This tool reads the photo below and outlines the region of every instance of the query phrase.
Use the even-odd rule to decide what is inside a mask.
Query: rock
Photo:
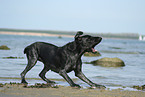
[[[102,55],[98,52],[93,53],[91,52],[86,52],[84,55],[84,56],[89,57],[101,56]]]
[[[96,65],[97,65],[105,67],[122,67],[126,65],[124,63],[121,59],[117,58],[110,58],[104,57],[106,58],[102,58],[95,61],[90,62],[91,64]]]
[[[4,86],[1,82],[0,85],[0,87],[3,87]]]
[[[132,87],[138,90],[145,90],[145,85],[141,85],[143,86],[134,86]]]
[[[63,37],[61,35],[57,37],[61,39]]]
[[[7,45],[2,45],[1,47],[0,45],[0,50],[9,50],[11,49],[6,46]]]

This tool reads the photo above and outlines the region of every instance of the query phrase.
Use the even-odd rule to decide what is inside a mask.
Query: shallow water
[[[94,82],[98,84],[102,84],[109,88],[119,88],[125,86],[127,90],[128,89],[130,90],[133,85],[141,85],[145,84],[145,54],[145,41],[131,40],[111,39],[103,39],[102,42],[95,48],[100,52],[102,56],[98,57],[82,57],[83,62],[88,62],[99,59],[105,57],[117,57],[121,59],[125,62],[125,67],[116,68],[110,67],[106,67],[94,66],[90,64],[87,64],[83,63],[83,71],[86,76]],[[20,74],[24,69],[26,65],[27,61],[26,57],[23,53],[23,49],[30,44],[37,41],[40,41],[52,43],[58,46],[62,46],[67,43],[73,41],[73,38],[68,38],[64,37],[60,38],[56,37],[26,36],[12,35],[0,35],[0,45],[6,45],[12,50],[0,50],[0,83],[19,82],[20,82]],[[27,73],[26,78],[39,78],[39,74],[43,67],[43,65],[41,62],[37,62],[36,66],[30,71]],[[49,71],[46,76],[51,79],[55,78],[56,79],[62,79],[62,77],[57,74],[53,72]],[[34,79],[29,79],[27,80],[30,84],[39,83],[46,83],[42,80]],[[89,87],[87,84],[78,79],[74,81],[84,87]],[[10,57],[8,56],[20,57],[24,57],[24,59],[4,59],[1,57]],[[58,85],[63,85],[68,86],[68,83],[65,81],[56,81]],[[69,73],[70,78],[76,79],[75,75],[74,77],[74,72]]]

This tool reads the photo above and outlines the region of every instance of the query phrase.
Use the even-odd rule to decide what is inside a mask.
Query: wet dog
[[[37,61],[41,61],[44,65],[44,67],[42,71],[41,71],[39,75],[42,79],[48,83],[54,83],[54,82],[46,78],[45,75],[47,71],[51,70],[57,73],[61,76],[73,87],[81,87],[77,84],[75,84],[67,74],[68,73],[72,71],[74,71],[76,76],[88,84],[93,88],[97,87],[100,88],[105,87],[105,86],[94,83],[87,78],[82,72],[82,65],[81,56],[86,52],[96,52],[96,49],[95,51],[94,47],[101,42],[102,38],[100,37],[95,37],[88,35],[83,35],[83,32],[79,31],[75,36],[73,41],[61,47],[59,47],[49,43],[40,42],[36,42],[28,46],[24,49],[24,53],[26,54],[28,61],[28,63],[26,67],[22,73],[21,74],[21,79],[22,79],[21,83],[27,83],[25,79],[25,76],[28,71],[35,65]]]

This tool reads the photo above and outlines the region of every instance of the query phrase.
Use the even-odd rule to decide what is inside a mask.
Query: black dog
[[[48,83],[53,83],[55,82],[51,81],[45,77],[46,72],[50,70],[54,71],[54,72],[58,73],[73,87],[80,87],[79,85],[75,84],[67,74],[69,72],[73,71],[75,72],[75,76],[79,77],[82,80],[87,83],[93,88],[97,87],[100,88],[104,87],[106,86],[96,84],[89,80],[82,72],[81,67],[82,69],[82,65],[81,56],[86,52],[95,52],[95,51],[94,47],[101,42],[102,38],[100,37],[93,37],[89,35],[81,35],[84,33],[80,31],[75,35],[75,40],[61,47],[58,47],[52,44],[41,42],[36,42],[25,48],[24,53],[27,55],[28,63],[24,71],[21,73],[22,83],[27,83],[25,80],[25,76],[28,71],[35,65],[37,61],[39,61],[43,62],[44,66],[43,70],[41,71],[39,75],[42,79]]]

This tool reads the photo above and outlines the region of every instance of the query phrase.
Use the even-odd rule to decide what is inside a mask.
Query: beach
[[[97,46],[97,50],[101,51],[101,56],[99,57],[84,57],[83,55],[83,62],[87,62],[95,60],[99,58],[107,57],[118,57],[120,58],[124,61],[126,66],[119,68],[109,68],[97,66],[94,66],[90,64],[87,64],[83,63],[83,71],[85,75],[94,82],[100,84],[104,85],[107,87],[105,90],[93,89],[88,89],[89,86],[85,83],[79,80],[74,76],[73,72],[68,75],[73,79],[77,79],[77,80],[75,80],[76,83],[81,85],[82,87],[81,89],[77,89],[75,88],[69,87],[68,83],[65,81],[56,80],[58,87],[56,88],[48,87],[50,88],[26,88],[22,86],[24,85],[18,84],[20,85],[15,84],[11,85],[9,84],[5,85],[2,87],[0,87],[0,97],[145,97],[145,91],[138,90],[133,88],[134,85],[140,86],[144,85],[144,64],[144,58],[145,52],[143,48],[144,48],[144,42],[143,42],[136,40],[123,40],[107,39],[103,39],[103,40],[99,46]],[[0,83],[4,84],[7,83],[13,82],[20,83],[20,74],[24,69],[26,65],[27,61],[25,56],[23,53],[23,49],[31,43],[38,41],[50,42],[59,46],[61,46],[71,41],[73,41],[74,37],[73,35],[68,35],[52,34],[44,33],[22,32],[0,32],[0,45],[6,45],[11,49],[9,50],[0,50],[1,55],[0,62],[1,67],[0,68],[1,73],[0,74]],[[38,73],[42,70],[43,66],[41,63],[37,63],[37,64],[34,68],[27,76],[29,84],[41,83],[45,82],[41,79],[37,79],[39,78]],[[47,77],[50,79],[63,79],[59,77],[61,76],[55,74],[51,72],[48,72]],[[4,57],[8,57],[11,56],[17,57],[17,59],[11,59],[1,58]],[[134,60],[139,60],[137,61],[132,61]],[[61,37],[63,38],[58,38]]]
[[[145,97],[145,92],[139,91],[125,91],[120,89],[108,90],[91,89],[81,89],[73,88],[68,86],[68,87],[61,86],[50,88],[26,88],[22,87],[25,85],[16,85],[18,84],[12,85],[8,84],[4,86],[5,87],[0,88],[0,97]]]
[[[66,37],[73,37],[73,35],[68,35],[54,34],[44,33],[40,33],[26,32],[12,32],[0,31],[0,34],[13,35],[22,35],[35,36],[48,36],[59,37],[63,37],[61,36]]]

